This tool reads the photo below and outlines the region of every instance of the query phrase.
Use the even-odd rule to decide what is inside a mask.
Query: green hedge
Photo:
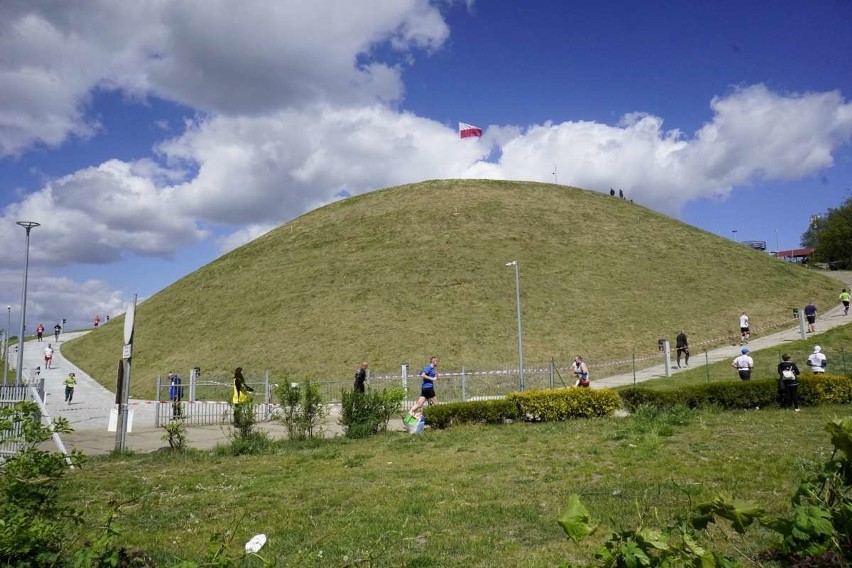
[[[626,388],[619,391],[624,407],[631,412],[643,404],[649,404],[660,407],[682,405],[692,408],[711,405],[727,409],[752,408],[778,405],[778,381],[774,379],[760,379],[762,380],[704,383],[669,391],[658,391],[639,386]],[[827,374],[815,375],[808,374],[800,377],[799,397],[800,405],[841,404],[852,402],[852,376]]]
[[[568,388],[570,389],[542,390],[510,393],[505,399],[486,401],[475,401],[460,403],[452,403],[427,407],[424,414],[429,425],[442,429],[455,424],[470,423],[486,423],[493,424],[502,423],[508,420],[553,421],[609,415],[621,408],[622,404],[618,394],[607,389]]]
[[[610,415],[623,406],[618,394],[608,389],[570,388],[568,389],[527,391],[510,393],[506,399],[516,401],[521,414],[526,420],[537,421],[560,421],[574,418],[597,417]]]
[[[497,424],[520,418],[517,404],[507,399],[476,401],[443,404],[425,407],[424,414],[427,422],[430,426],[438,428],[445,428],[455,424],[468,423],[478,423]]]

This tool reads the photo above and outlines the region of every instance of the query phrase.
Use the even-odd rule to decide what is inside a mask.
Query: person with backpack
[[[777,368],[781,394],[781,405],[783,409],[792,406],[796,412],[799,412],[798,395],[798,388],[799,384],[798,379],[800,372],[795,362],[791,361],[790,355],[784,354]]]
[[[589,370],[581,355],[576,355],[572,367],[574,375],[577,379],[575,383],[575,387],[589,387],[590,385]]]
[[[368,362],[363,362],[360,367],[356,370],[355,374],[354,391],[356,392],[365,393],[365,389],[367,374]]]

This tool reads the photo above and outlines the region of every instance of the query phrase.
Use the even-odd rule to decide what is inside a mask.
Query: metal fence
[[[157,378],[155,403],[155,428],[173,420],[181,420],[187,425],[212,425],[233,423],[233,407],[231,403],[233,388],[233,379],[223,378],[208,378],[202,381],[192,370],[189,375],[189,380],[177,386],[172,385],[162,377]],[[254,417],[256,421],[272,420],[277,406],[272,404],[272,391],[275,385],[270,384],[268,371],[260,375],[247,375],[246,382],[254,391],[253,397]]]
[[[44,395],[44,379],[39,377],[34,377],[27,380],[24,385],[6,385],[0,386],[0,408],[10,407],[20,402],[34,400],[31,389],[34,386],[43,401]],[[6,457],[17,454],[20,449],[20,445],[12,441],[4,443],[0,443],[0,460]],[[11,430],[6,430],[1,433],[3,438],[17,438],[21,436],[22,432],[20,423],[16,423]]]

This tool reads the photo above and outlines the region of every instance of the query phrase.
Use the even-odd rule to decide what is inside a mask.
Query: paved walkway
[[[61,352],[63,343],[88,332],[72,332],[60,335],[60,341],[28,341],[24,347],[24,378],[31,376],[36,368],[40,366],[40,376],[45,379],[45,402],[49,415],[65,417],[76,430],[61,437],[68,450],[76,448],[87,454],[104,454],[115,449],[115,433],[107,431],[110,412],[115,407],[115,395],[65,358]],[[155,405],[150,401],[132,399],[130,403],[133,414],[132,431],[127,434],[125,447],[133,451],[150,452],[168,445],[161,440],[164,430],[155,426]],[[189,447],[207,449],[228,441],[228,430],[220,426],[188,427]],[[749,344],[749,349],[758,350],[781,345],[801,339],[798,326],[769,335],[752,339]],[[839,302],[836,307],[817,316],[817,333],[808,335],[813,338],[826,330],[852,322],[852,315],[844,317]],[[634,384],[633,372],[592,380],[595,388],[613,387]],[[739,354],[740,346],[725,346],[708,351],[709,362],[731,360]],[[636,371],[636,381],[640,382],[665,376],[664,364]],[[72,370],[76,374],[77,382],[73,402],[69,405],[64,403],[64,380]],[[277,437],[285,437],[284,428],[276,423],[261,423],[258,427]],[[328,416],[323,426],[329,435],[339,434],[341,429],[337,422],[337,416]],[[852,271],[835,271],[828,274],[847,284],[847,288],[852,286]],[[44,349],[49,343],[54,349],[53,363],[49,370],[44,367]],[[393,420],[389,427],[394,430],[405,431],[401,420]],[[10,363],[14,366],[18,356],[13,347],[10,354]],[[672,374],[682,371],[672,367]]]

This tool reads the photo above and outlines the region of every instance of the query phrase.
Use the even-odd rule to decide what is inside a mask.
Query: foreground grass
[[[813,345],[819,345],[828,358],[828,373],[852,374],[852,323],[843,326],[834,328],[811,338],[790,342],[784,345],[750,352],[755,364],[753,379],[778,378],[777,367],[783,354],[789,354],[802,373],[811,373],[805,361],[813,351]],[[738,374],[729,364],[739,353],[739,347],[732,348],[731,359],[705,365],[703,352],[693,352],[690,360],[691,364],[689,369],[681,371],[668,378],[655,379],[642,382],[640,386],[655,389],[668,390],[702,382],[714,382],[735,380]]]
[[[348,379],[359,362],[368,360],[374,373],[397,373],[403,361],[419,368],[434,354],[441,357],[442,370],[485,369],[517,365],[517,347],[514,273],[504,263],[519,260],[525,360],[528,365],[546,365],[552,357],[563,364],[579,352],[592,364],[656,352],[656,340],[686,328],[695,347],[704,340],[715,344],[737,333],[740,311],[748,311],[755,329],[792,319],[789,308],[812,300],[819,306],[834,305],[842,284],[819,273],[774,258],[626,201],[594,192],[553,184],[482,180],[436,180],[368,193],[319,208],[215,260],[139,304],[134,341],[132,396],[152,397],[155,377],[171,370],[188,375],[189,368],[201,366],[204,378],[227,379],[238,365],[251,374],[269,370],[274,378]],[[86,336],[62,345],[63,354],[110,389],[115,383],[116,362],[121,352],[123,318],[115,318]]]
[[[90,519],[102,519],[112,503],[133,500],[118,516],[122,542],[145,550],[165,567],[183,559],[209,559],[209,540],[230,542],[225,552],[236,557],[252,534],[264,532],[270,539],[262,554],[280,565],[339,566],[374,555],[378,566],[555,566],[563,560],[590,561],[594,544],[579,549],[569,544],[555,521],[570,494],[579,492],[594,516],[614,528],[658,525],[685,511],[692,502],[723,492],[764,504],[773,513],[785,512],[800,472],[809,460],[824,461],[832,448],[823,427],[831,419],[849,414],[849,406],[808,408],[799,413],[771,410],[723,413],[710,410],[669,412],[661,417],[639,416],[548,424],[516,424],[497,427],[462,427],[416,435],[392,433],[361,441],[338,439],[305,444],[280,443],[274,455],[225,457],[204,453],[131,455],[95,459],[69,477],[62,495],[71,500],[90,503]],[[714,546],[752,556],[771,542],[771,535],[756,529],[745,542],[714,529],[707,534]]]

